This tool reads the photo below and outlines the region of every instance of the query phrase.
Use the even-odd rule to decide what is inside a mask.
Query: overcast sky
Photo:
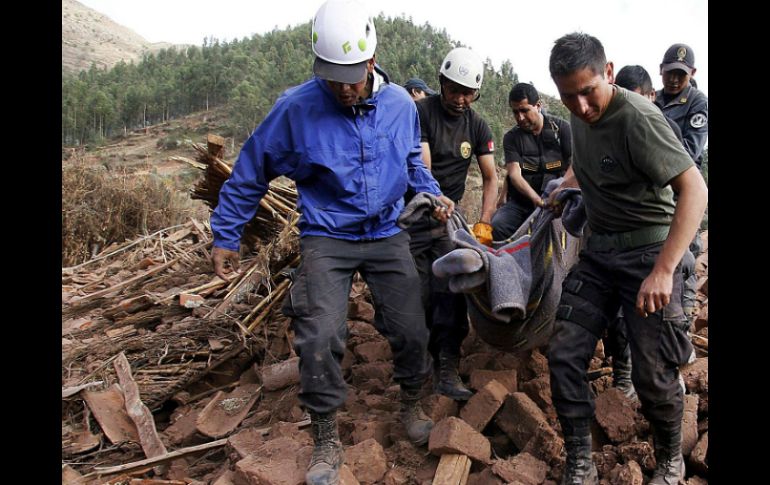
[[[628,64],[641,64],[650,74],[657,90],[662,86],[659,68],[665,50],[673,43],[682,42],[690,45],[695,54],[696,79],[701,90],[708,94],[708,0],[544,0],[527,2],[514,0],[444,0],[440,1],[400,0],[361,0],[374,15],[398,16],[404,14],[419,25],[427,21],[436,28],[445,28],[450,37],[469,46],[485,58],[490,58],[497,70],[505,59],[509,59],[521,81],[533,82],[538,90],[553,95],[558,94],[548,72],[548,57],[554,41],[564,34],[579,30],[595,36],[603,43],[608,59],[614,62],[616,71]],[[237,39],[310,21],[323,0],[79,0],[83,4],[109,17],[114,21],[133,30],[150,42],[166,42],[201,45],[205,37],[213,36],[221,41]],[[436,85],[436,79],[427,79],[431,86]]]

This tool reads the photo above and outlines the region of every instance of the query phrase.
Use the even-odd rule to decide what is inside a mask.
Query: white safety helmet
[[[366,62],[374,56],[377,41],[374,23],[363,5],[355,0],[329,0],[320,7],[312,21],[312,50],[316,57],[313,68],[315,74],[323,79],[352,84],[362,81],[366,74]]]
[[[483,79],[484,66],[480,57],[469,48],[461,47],[457,47],[449,52],[444,59],[441,65],[440,74],[449,79],[461,85],[474,89],[480,89]]]

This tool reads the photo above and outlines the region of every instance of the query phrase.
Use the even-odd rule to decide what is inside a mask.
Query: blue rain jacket
[[[315,77],[283,93],[265,119],[243,146],[229,178],[221,188],[218,205],[210,217],[215,246],[237,251],[244,225],[253,218],[271,179],[282,175],[294,180],[297,186],[300,236],[323,236],[348,240],[368,240],[389,237],[401,231],[395,223],[404,206],[403,197],[408,185],[417,192],[441,195],[440,188],[421,160],[419,120],[414,102],[403,88],[387,82],[387,75],[376,67],[385,80],[376,92],[361,105],[353,108],[340,105],[324,80]]]

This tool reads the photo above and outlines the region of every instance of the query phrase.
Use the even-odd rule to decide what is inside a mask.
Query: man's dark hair
[[[615,84],[628,90],[633,91],[638,88],[640,89],[642,95],[647,95],[654,90],[653,89],[651,78],[648,72],[641,65],[630,65],[622,68],[617,74],[615,78]]]
[[[528,83],[519,83],[514,85],[509,94],[508,100],[509,104],[515,101],[519,102],[526,98],[530,105],[535,105],[539,100],[539,94],[533,85]]]
[[[555,44],[551,51],[549,62],[549,69],[552,78],[565,76],[585,68],[590,68],[592,72],[603,76],[606,63],[606,55],[602,44],[596,37],[580,32],[574,32],[565,35],[555,41]]]

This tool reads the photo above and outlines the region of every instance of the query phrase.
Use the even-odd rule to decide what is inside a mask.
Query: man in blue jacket
[[[309,485],[337,484],[343,457],[335,410],[344,404],[347,388],[340,368],[348,332],[346,321],[348,296],[354,274],[358,271],[369,284],[374,301],[376,329],[389,340],[394,360],[394,380],[401,385],[401,418],[412,441],[420,445],[427,442],[433,423],[419,407],[420,390],[431,370],[427,349],[428,336],[420,296],[420,280],[409,251],[409,236],[396,225],[407,187],[437,196],[447,206],[434,210],[434,216],[445,221],[455,206],[442,192],[421,159],[420,128],[416,107],[404,88],[390,83],[388,76],[375,62],[376,32],[369,14],[354,0],[330,0],[319,8],[311,24],[315,77],[283,93],[267,116],[243,146],[231,175],[220,191],[219,204],[210,219],[215,239],[212,259],[217,276],[227,278],[227,264],[237,270],[239,243],[244,225],[253,217],[271,179],[281,175],[294,179],[297,187],[302,262],[293,276],[293,283],[282,310],[293,319],[294,348],[300,358],[300,401],[310,411],[314,449],[305,479]]]

